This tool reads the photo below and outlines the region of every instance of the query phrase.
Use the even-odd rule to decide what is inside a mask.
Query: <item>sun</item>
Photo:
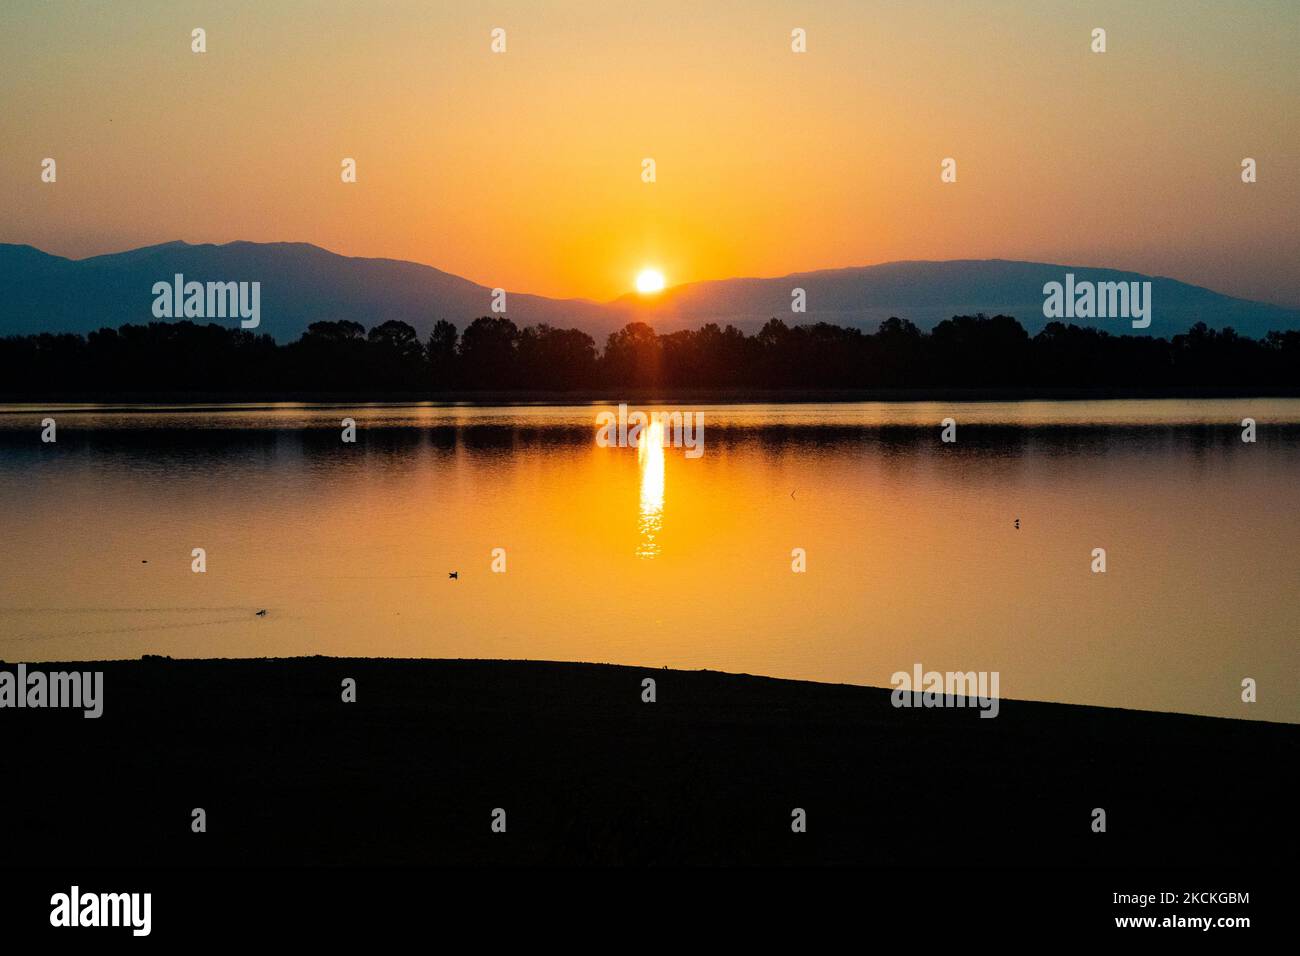
[[[662,291],[665,286],[665,280],[662,272],[653,268],[645,268],[637,275],[635,283],[637,292],[645,295],[652,294]]]

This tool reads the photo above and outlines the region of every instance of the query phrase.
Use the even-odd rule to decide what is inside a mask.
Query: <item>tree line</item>
[[[353,321],[316,321],[295,342],[279,345],[270,336],[232,327],[179,321],[106,328],[85,335],[48,333],[0,338],[0,392],[8,396],[196,392],[254,396],[295,393],[441,394],[515,390],[562,391],[629,388],[850,389],[909,388],[1260,388],[1300,386],[1300,331],[1272,332],[1258,340],[1199,324],[1171,339],[1126,335],[1052,322],[1032,337],[1012,316],[967,315],[942,321],[928,334],[906,319],[889,318],[874,332],[824,323],[791,326],[774,317],[753,334],[715,324],[663,334],[638,321],[610,334],[601,349],[586,332],[540,325],[521,328],[504,316],[477,318],[461,334],[451,322],[438,321],[424,342],[407,322],[385,321],[368,330]]]

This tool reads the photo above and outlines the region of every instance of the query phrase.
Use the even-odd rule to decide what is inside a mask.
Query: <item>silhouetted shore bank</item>
[[[1294,802],[1300,726],[1004,700],[997,719],[981,719],[975,709],[895,709],[888,690],[639,667],[514,661],[314,659],[140,661],[29,665],[29,669],[103,671],[103,715],[91,720],[74,710],[4,709],[0,714],[21,783],[1,789],[8,858],[69,864],[518,863],[769,863],[961,865],[1235,865],[1293,861],[1297,847]],[[807,833],[791,832],[793,809],[806,812]],[[1092,832],[1093,809],[1106,810],[1107,832]],[[206,833],[191,831],[195,808],[205,810]],[[356,702],[343,702],[343,681],[356,681]],[[642,702],[646,678],[655,680],[655,703]],[[505,833],[492,832],[496,809],[504,810]]]

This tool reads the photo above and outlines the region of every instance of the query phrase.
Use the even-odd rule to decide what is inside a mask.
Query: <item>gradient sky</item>
[[[602,299],[626,293],[643,265],[661,266],[670,284],[738,275],[768,275],[902,259],[1013,258],[1121,268],[1160,274],[1262,301],[1300,305],[1300,5],[1293,0],[1116,3],[784,0],[481,2],[81,2],[6,0],[0,11],[0,239],[77,257],[165,241],[308,241],[344,254],[415,259],[495,288]],[[1248,155],[1259,161],[1259,183],[1242,185],[1238,165]],[[1088,52],[1094,26],[1108,29],[1109,53]],[[939,183],[939,161],[957,158],[958,183]],[[490,53],[489,30],[507,28],[508,53]],[[358,160],[358,184],[340,183],[340,160]],[[40,183],[40,161],[58,160],[58,184]],[[208,53],[190,53],[190,30],[207,29]],[[808,30],[808,53],[789,51],[794,26]],[[641,183],[641,158],[657,161],[658,182]]]

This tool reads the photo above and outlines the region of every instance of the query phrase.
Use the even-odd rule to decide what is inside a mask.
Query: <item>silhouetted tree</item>
[[[589,335],[577,330],[559,330],[543,324],[522,330],[517,341],[518,386],[537,389],[572,389],[590,385],[596,377],[596,345]]]
[[[1029,338],[1025,329],[1009,316],[999,315],[990,319],[981,314],[976,316],[957,316],[939,323],[929,335],[932,361],[940,382],[957,381],[969,386],[1003,386],[1017,384],[1026,380],[1029,372]],[[971,362],[972,356],[980,356],[980,362]]]
[[[296,393],[430,393],[452,389],[539,390],[717,387],[779,389],[1128,387],[1182,389],[1217,387],[1300,389],[1300,331],[1273,331],[1259,341],[1200,323],[1168,340],[1050,322],[1033,338],[1010,316],[953,316],[927,335],[910,322],[891,316],[872,334],[827,323],[791,326],[773,317],[754,335],[713,323],[660,336],[645,323],[632,323],[609,336],[602,354],[586,332],[541,325],[520,329],[506,317],[478,317],[460,337],[451,322],[437,321],[424,348],[408,323],[387,320],[368,331],[352,321],[314,321],[296,342],[279,346],[267,335],[215,323],[159,322],[93,331],[87,335],[41,333],[0,339],[0,392],[10,398],[65,394],[112,396],[153,393],[212,393],[236,396]]]
[[[425,354],[415,329],[404,321],[388,320],[372,328],[368,335],[367,364],[370,371],[369,379],[372,386],[382,387],[386,382],[389,388],[416,389],[426,385],[425,376]]]
[[[516,325],[506,317],[481,317],[474,320],[465,330],[460,344],[461,382],[465,387],[473,389],[506,389],[514,386],[517,367],[517,350],[519,331]]]
[[[430,380],[434,388],[443,389],[456,385],[455,375],[457,355],[458,331],[453,324],[445,320],[439,320],[434,324],[426,349],[431,376]]]
[[[631,386],[644,386],[660,384],[661,347],[658,337],[649,324],[634,322],[608,336],[603,358],[603,364],[606,382],[610,384],[623,384]]]

